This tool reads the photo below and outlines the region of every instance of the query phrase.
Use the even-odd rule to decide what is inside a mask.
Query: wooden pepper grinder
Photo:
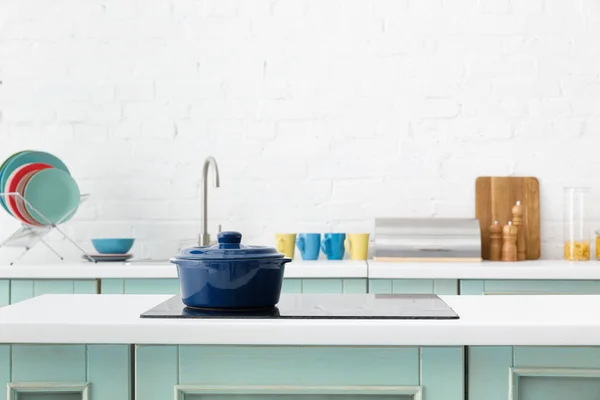
[[[517,260],[522,261],[526,260],[526,246],[525,233],[523,225],[523,207],[520,201],[517,201],[515,206],[512,209],[512,214],[513,216],[512,221],[513,225],[517,228]]]
[[[513,226],[511,221],[509,221],[508,224],[503,227],[503,238],[502,257],[502,261],[517,261],[517,227]]]
[[[489,230],[491,242],[490,247],[490,261],[501,261],[502,249],[502,236],[503,230],[502,226],[497,222],[499,221],[494,221],[494,224],[490,225]]]

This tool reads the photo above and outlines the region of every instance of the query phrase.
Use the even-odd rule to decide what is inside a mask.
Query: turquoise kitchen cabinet
[[[454,295],[458,294],[459,285],[457,280],[447,279],[432,280],[424,279],[369,279],[369,293],[394,294],[427,294],[450,295]]]
[[[102,279],[100,286],[100,293],[104,294],[179,294],[180,290],[179,286],[179,282],[177,278],[166,278],[162,279]]]
[[[126,400],[131,398],[131,354],[129,345],[69,345],[0,345],[0,381],[5,389],[0,392],[0,400]]]
[[[302,293],[302,279],[285,279],[283,280],[282,289],[282,293]]]
[[[600,393],[600,347],[526,347],[515,346],[485,347],[475,346],[469,347],[468,388],[469,400],[561,400],[574,397],[579,400],[597,400]]]
[[[232,399],[259,400],[267,398],[285,398],[291,400],[376,400],[380,399],[409,400],[425,399],[430,400],[462,400],[464,389],[464,347],[319,347],[229,346],[173,345],[139,345],[135,351],[135,383],[137,400],[162,400],[175,398],[179,400],[228,400]]]
[[[480,295],[484,294],[488,295],[533,294],[600,294],[600,281],[590,280],[460,280],[460,295]]]
[[[284,279],[282,293],[367,293],[367,279]],[[103,279],[100,286],[102,294],[179,294],[179,281],[175,278],[170,279]]]
[[[284,293],[322,293],[326,294],[355,293],[367,293],[367,279],[344,279],[330,278],[318,279],[312,278],[310,279],[284,279],[282,291]]]
[[[10,304],[10,281],[8,280],[0,280],[0,307]]]
[[[10,280],[10,304],[45,294],[98,294],[98,284],[96,280]],[[0,288],[0,293],[3,291]]]

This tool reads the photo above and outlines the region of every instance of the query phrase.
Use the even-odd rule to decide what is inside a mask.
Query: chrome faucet
[[[210,235],[208,232],[208,209],[207,202],[208,184],[207,180],[209,168],[211,166],[214,174],[214,187],[216,188],[220,187],[218,166],[216,160],[211,156],[206,158],[203,166],[202,175],[202,228],[198,244],[201,246],[208,246],[210,243]]]

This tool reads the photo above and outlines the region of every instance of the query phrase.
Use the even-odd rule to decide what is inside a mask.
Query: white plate
[[[121,262],[126,261],[132,258],[134,254],[91,254],[89,255],[94,261],[99,262]],[[89,259],[84,255],[81,257],[89,261]]]

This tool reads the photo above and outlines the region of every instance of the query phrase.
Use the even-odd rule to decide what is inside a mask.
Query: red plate
[[[29,181],[38,171],[33,171],[26,174],[21,180],[17,186],[16,192],[18,193],[23,197],[16,197],[16,201],[17,209],[21,214],[25,218],[29,224],[37,226],[41,226],[41,224],[36,221],[29,213],[26,207],[25,203],[23,199],[24,193],[26,186]]]
[[[29,163],[18,168],[7,178],[6,188],[8,193],[12,193],[16,192],[20,181],[31,172],[37,172],[44,169],[53,168],[51,165],[43,163]],[[30,224],[32,223],[18,210],[17,202],[18,196],[8,196],[8,200],[7,205],[10,211],[16,218],[25,223]]]

